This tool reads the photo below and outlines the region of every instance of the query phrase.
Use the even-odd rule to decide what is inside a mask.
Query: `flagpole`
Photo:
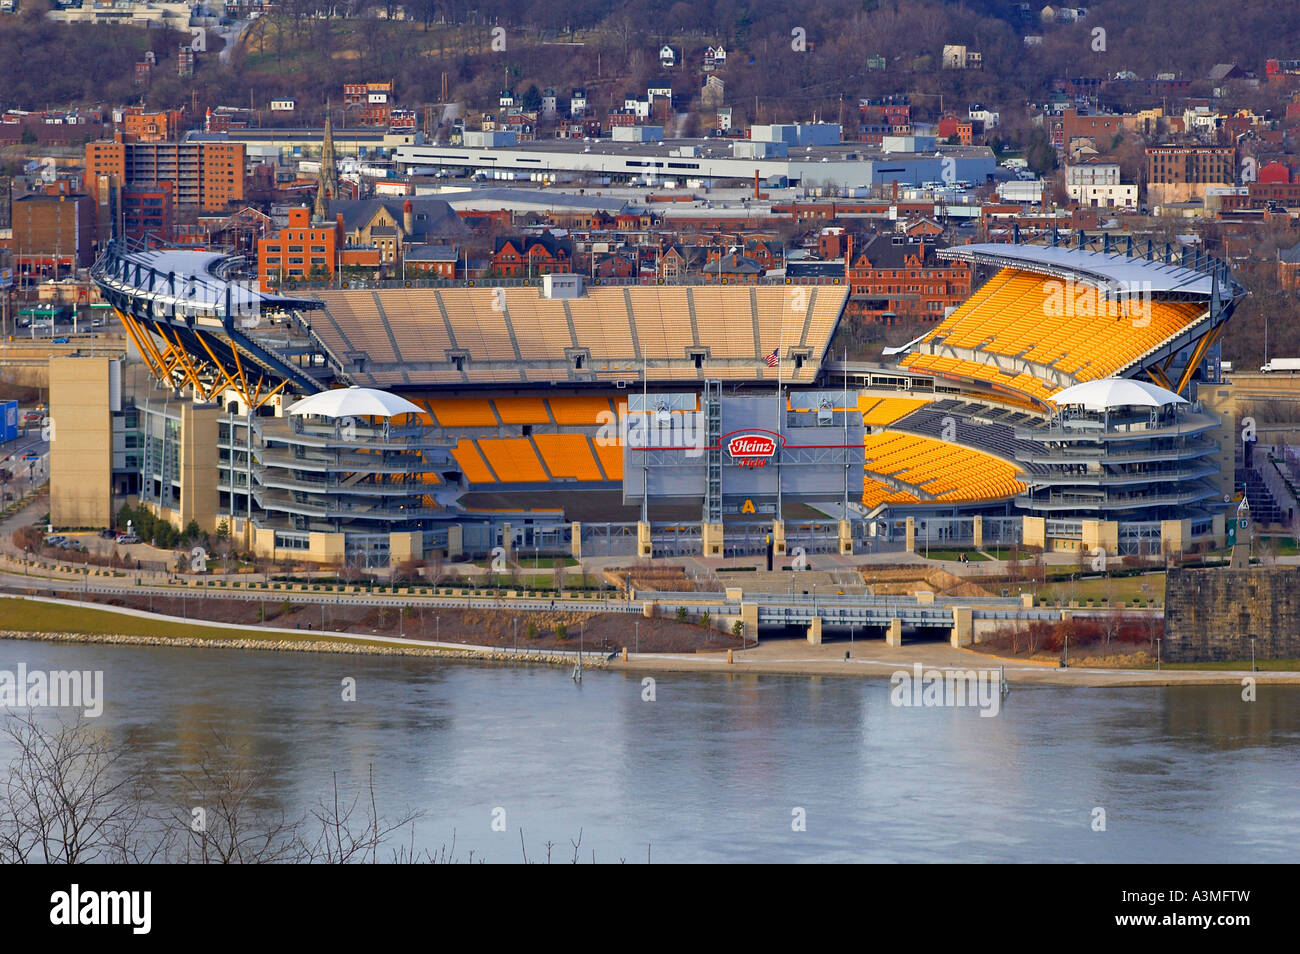
[[[843,423],[845,463],[844,510],[843,515],[845,520],[849,520],[849,508],[848,510],[851,460],[849,453],[848,442],[848,423],[849,413],[847,387],[847,345],[844,349],[843,384]]]
[[[777,429],[778,438],[775,456],[776,464],[777,499],[775,520],[782,520],[783,500],[782,492],[781,465],[783,437],[783,424],[784,412],[782,395],[781,364],[783,345],[785,316],[783,309],[777,356]]]

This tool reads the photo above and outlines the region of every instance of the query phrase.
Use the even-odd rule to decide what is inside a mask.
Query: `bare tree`
[[[393,834],[413,824],[424,813],[417,811],[408,811],[393,820],[379,815],[375,799],[373,769],[371,765],[368,780],[368,806],[362,807],[360,794],[349,801],[340,798],[337,773],[333,777],[333,796],[330,802],[321,801],[311,812],[304,827],[312,833],[300,840],[298,861],[334,864],[359,863],[377,863],[380,849]],[[393,860],[404,856],[398,851]]]
[[[235,748],[220,732],[213,732],[213,747],[204,750],[194,770],[186,774],[191,806],[184,817],[177,819],[177,830],[184,833],[180,861],[204,863],[266,863],[295,861],[299,852],[298,825],[286,819],[283,812],[267,808],[262,793],[268,788],[265,768],[253,762],[246,750]]]
[[[131,749],[111,743],[82,717],[72,724],[61,722],[54,730],[40,724],[31,714],[12,714],[7,719],[2,733],[18,752],[10,763],[0,802],[0,863],[137,863],[154,861],[167,850],[167,838],[155,838],[157,828],[145,807],[149,790],[147,778]]]

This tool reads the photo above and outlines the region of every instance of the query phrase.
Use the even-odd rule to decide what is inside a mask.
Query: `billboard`
[[[703,399],[696,395],[629,395],[629,417],[634,419],[624,442],[624,501],[639,502],[647,488],[651,502],[674,503],[704,500],[710,468],[715,466],[723,513],[767,512],[774,505],[779,492],[784,501],[841,501],[847,491],[850,500],[861,500],[864,462],[862,422],[856,406],[856,392],[817,392],[812,402],[804,391],[799,401],[779,399],[774,391],[766,395],[723,395],[719,400],[718,422],[711,435],[708,429],[709,408],[697,406]]]

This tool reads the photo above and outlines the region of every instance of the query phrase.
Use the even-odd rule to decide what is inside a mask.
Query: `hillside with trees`
[[[400,102],[411,106],[440,100],[445,73],[450,97],[478,110],[492,108],[498,90],[586,87],[598,111],[656,78],[670,78],[678,93],[692,93],[698,74],[696,55],[707,45],[722,42],[731,54],[723,71],[727,100],[753,123],[821,117],[854,126],[854,105],[860,97],[909,93],[921,118],[937,116],[941,107],[977,102],[1005,111],[1007,138],[1024,143],[1023,103],[1045,98],[1055,77],[1167,71],[1198,80],[1218,61],[1260,70],[1266,57],[1287,54],[1269,38],[1300,35],[1300,8],[1253,0],[1232,4],[1203,0],[1172,4],[1158,0],[1105,0],[1089,5],[1087,18],[1073,25],[1042,24],[1035,10],[1022,19],[1016,4],[994,0],[814,0],[795,9],[774,0],[721,0],[712,4],[643,0],[614,4],[584,0],[568,4],[421,0],[372,6],[285,0],[278,14],[258,20],[225,66],[213,52],[202,56],[193,79],[181,79],[169,68],[180,36],[172,31],[54,23],[43,19],[44,0],[27,0],[20,15],[0,18],[0,105],[24,108],[140,101],[152,106],[263,104],[272,96],[295,96],[310,111],[322,109],[344,80],[395,80]],[[939,70],[942,46],[961,43],[983,55],[983,70]],[[155,49],[161,64],[147,90],[133,86],[133,64],[146,47]],[[666,42],[681,51],[686,63],[673,71],[661,71],[656,52]],[[1024,34],[1042,35],[1042,46],[1026,48]],[[874,56],[887,57],[887,70],[869,69]],[[376,17],[376,13],[394,14],[403,5],[405,21]],[[795,30],[804,30],[805,50],[796,50]],[[1100,50],[1095,32],[1105,30]]]

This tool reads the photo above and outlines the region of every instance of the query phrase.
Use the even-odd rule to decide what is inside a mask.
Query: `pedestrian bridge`
[[[842,636],[881,630],[889,641],[901,640],[902,629],[948,635],[955,645],[969,645],[975,633],[996,629],[1009,621],[1061,621],[1062,610],[1032,607],[1029,595],[1012,598],[991,597],[945,598],[923,593],[910,596],[833,595],[762,593],[748,594],[730,589],[724,594],[692,592],[662,592],[637,594],[644,607],[652,605],[660,615],[673,615],[683,608],[692,619],[707,613],[713,618],[740,620],[748,636],[758,636],[764,631],[794,627],[805,629],[811,642],[820,642],[823,633],[834,632]]]

